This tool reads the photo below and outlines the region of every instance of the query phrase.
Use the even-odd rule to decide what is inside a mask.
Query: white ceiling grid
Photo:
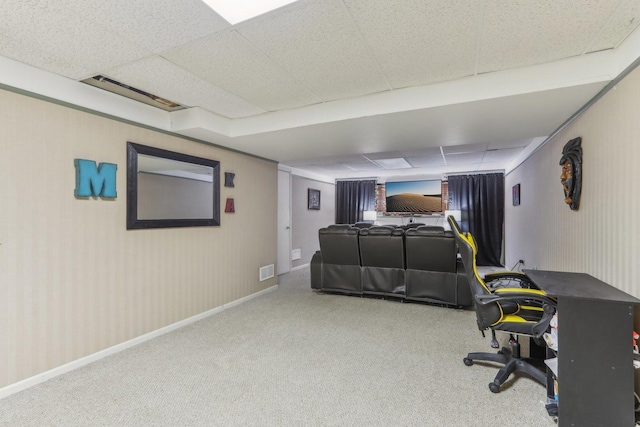
[[[608,49],[612,47],[618,47],[621,42],[637,27],[640,14],[640,2],[637,0],[626,0],[621,2],[615,11],[606,21],[599,33],[592,40],[585,53],[598,51]]]
[[[284,110],[321,102],[320,98],[308,90],[280,68],[269,58],[252,45],[235,30],[222,32],[188,45],[174,49],[162,55],[166,58],[205,80],[241,97],[268,111]]]
[[[75,14],[69,2],[40,1],[36,2],[5,0],[0,5],[3,14],[8,19],[4,19],[0,31],[5,37],[21,47],[19,51],[14,51],[15,59],[58,73],[73,79],[82,79],[99,70],[130,62],[148,55],[149,51],[129,42],[117,33],[111,31],[100,22],[96,22],[89,19],[74,19],[72,25],[68,25],[69,16]],[[4,44],[0,46],[0,54],[7,55]]]
[[[640,0],[550,0],[528,1],[498,0],[302,0],[232,26],[200,0],[1,0],[0,55],[78,81],[99,73],[168,100],[216,114],[238,128],[251,119],[326,105],[328,110],[346,100],[386,102],[376,95],[394,93],[465,79],[478,79],[485,73],[505,72],[597,53],[589,53],[616,48],[637,28],[640,21]],[[294,167],[306,166],[329,171],[357,171],[374,173],[382,167],[375,160],[402,158],[414,167],[441,170],[465,162],[471,169],[480,164],[503,166],[520,154],[528,143],[549,133],[607,83],[605,78],[540,92],[485,99],[481,102],[444,103],[432,108],[399,109],[385,114],[354,113],[349,120],[326,120],[318,108],[314,123],[293,119],[290,126],[278,130],[251,133],[233,132],[214,142],[282,161]],[[209,136],[205,127],[184,130],[184,134]]]
[[[271,15],[261,20],[239,28],[238,32],[280,67],[300,82],[323,101],[350,98],[378,92],[390,89],[375,60],[351,19],[340,2],[327,1],[306,3],[297,8],[283,11],[281,14]],[[324,25],[316,25],[319,21]]]
[[[204,80],[167,60],[159,56],[153,56],[107,71],[106,74],[113,79],[154,94],[162,93],[164,98],[186,106],[199,106],[227,118],[234,118],[245,117],[264,113],[266,111],[232,93],[226,91],[208,81]]]
[[[474,70],[478,16],[483,2],[471,2],[464,0],[441,1],[437,0],[422,0],[394,1],[392,6],[386,0],[344,0],[358,26],[370,44],[373,53],[381,65],[392,86],[396,89],[404,87],[421,85],[473,75]]]
[[[153,53],[160,53],[226,29],[231,26],[226,21],[200,0],[109,0],[105,1],[85,0],[51,0],[52,2],[68,4],[75,14],[106,27],[114,34],[118,34],[131,43]],[[108,39],[102,39],[103,43],[109,43]],[[94,43],[94,48],[101,45]]]
[[[527,1],[497,0],[486,0],[479,66],[479,72],[488,72],[543,63],[579,55],[588,50],[589,43],[600,31],[602,25],[616,9],[621,1],[599,0]],[[618,39],[624,36],[625,29],[616,35]],[[611,45],[606,48],[615,47]]]

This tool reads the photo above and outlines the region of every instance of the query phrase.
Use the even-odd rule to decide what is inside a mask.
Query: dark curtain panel
[[[450,210],[461,210],[462,221],[460,225],[463,231],[470,231],[478,245],[478,252],[476,260],[478,265],[489,266],[500,266],[502,246],[504,211],[504,176],[501,172],[491,174],[448,176],[448,187],[450,202]]]
[[[368,210],[375,210],[376,180],[364,180],[362,181],[338,181],[336,188],[336,224],[354,224],[363,220],[363,211]]]

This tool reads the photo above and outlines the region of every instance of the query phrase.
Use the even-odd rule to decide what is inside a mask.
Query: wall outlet
[[[295,249],[291,251],[291,261],[301,259],[301,249]]]

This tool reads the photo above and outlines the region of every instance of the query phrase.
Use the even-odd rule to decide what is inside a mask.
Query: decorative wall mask
[[[571,140],[564,146],[559,164],[561,165],[562,169],[560,180],[564,189],[565,201],[569,206],[571,210],[578,210],[581,193],[582,167],[582,159],[581,136]]]
[[[235,213],[234,199],[232,198],[227,198],[226,201],[225,209],[225,213]]]
[[[234,187],[234,183],[235,173],[227,172],[225,172],[225,187],[229,187],[233,188]]]

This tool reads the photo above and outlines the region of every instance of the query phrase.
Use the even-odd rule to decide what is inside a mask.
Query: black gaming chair
[[[477,249],[471,234],[462,232],[454,218],[450,215],[447,219],[454,233],[462,260],[469,280],[478,326],[484,337],[484,330],[503,331],[516,336],[520,335],[532,337],[539,339],[548,328],[556,309],[556,301],[546,295],[543,291],[535,289],[503,287],[491,290],[478,273],[475,260]],[[469,353],[463,360],[466,366],[471,366],[474,360],[496,362],[504,365],[498,372],[493,382],[489,383],[489,389],[495,393],[499,392],[501,386],[513,372],[524,372],[542,384],[546,385],[546,373],[538,368],[528,359],[520,357],[518,339],[514,339],[510,348],[504,347],[497,353]]]

